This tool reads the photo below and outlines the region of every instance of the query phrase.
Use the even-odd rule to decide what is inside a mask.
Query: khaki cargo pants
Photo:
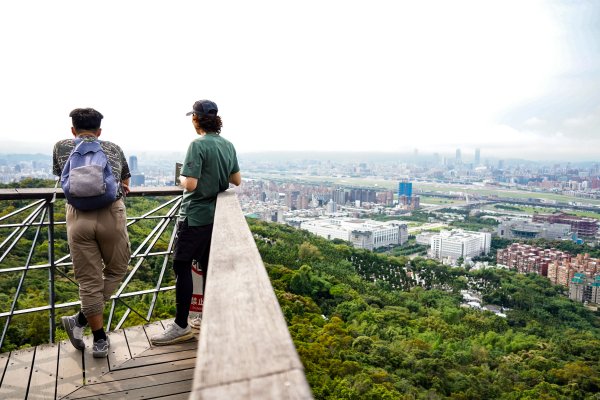
[[[102,314],[105,302],[108,301],[126,274],[131,253],[129,239],[126,224],[126,211],[123,199],[119,199],[109,206],[102,209],[89,211],[79,211],[67,203],[66,208],[66,221],[68,241],[74,268],[75,278],[79,285],[79,292],[81,303],[81,310],[86,317]]]

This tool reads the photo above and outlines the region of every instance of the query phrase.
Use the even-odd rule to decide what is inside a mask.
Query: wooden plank
[[[58,363],[57,386],[57,398],[61,398],[72,392],[83,385],[83,356],[82,351],[75,349],[68,339],[59,343],[59,356]]]
[[[153,335],[158,334],[164,331],[164,329],[163,324],[159,321],[157,321],[152,323],[144,325],[144,329],[148,340],[150,343],[150,339]]]
[[[191,388],[191,381],[193,377],[193,369],[187,369],[178,371],[170,371],[150,376],[138,376],[130,379],[114,380],[86,386],[70,394],[65,400],[69,400],[92,397],[110,398],[111,395],[119,395],[128,399],[132,398],[133,392],[142,390],[147,392],[146,398],[151,397],[157,397],[156,390],[164,385],[186,381],[186,390],[189,392]],[[169,395],[173,392],[167,392]]]
[[[169,363],[176,360],[191,359],[195,359],[197,354],[197,350],[195,348],[191,350],[169,353],[165,353],[157,354],[152,356],[140,357],[133,359],[129,360],[115,368],[112,368],[112,371],[117,371],[125,369],[137,368],[144,365],[163,364]]]
[[[85,384],[91,384],[97,382],[99,378],[105,374],[110,371],[108,360],[108,358],[94,358],[92,353],[93,341],[93,335],[84,336],[84,340],[86,347],[83,357],[84,357],[84,366],[85,370],[84,372]]]
[[[123,330],[115,330],[117,331],[112,331],[107,334],[109,338],[110,343],[110,347],[108,353],[109,366],[111,369],[116,368],[124,362],[132,358],[131,356]]]
[[[204,301],[202,328],[200,335],[198,358],[194,385],[195,389],[249,380],[293,370],[302,371],[303,367],[296,351],[263,263],[234,192],[229,191],[219,194],[217,202]],[[305,378],[291,381],[301,386],[295,389],[300,393],[311,393]]]
[[[10,355],[9,351],[8,353],[4,353],[0,354],[0,388],[2,384],[2,377],[3,377],[5,373],[5,368],[6,370],[8,362]]]
[[[20,350],[11,352],[8,360],[7,367],[0,389],[0,399],[27,399],[27,390],[30,378],[35,350],[35,348],[27,348],[29,349]]]
[[[57,378],[57,368],[59,345],[55,344],[47,344],[36,347],[33,367],[28,394],[28,400],[35,399],[55,399],[56,384]]]
[[[179,360],[162,363],[146,365],[141,365],[135,368],[113,370],[103,375],[97,379],[95,383],[102,382],[107,382],[116,380],[128,379],[140,376],[150,376],[168,371],[178,371],[188,369],[193,369],[195,366],[195,358],[188,358]]]
[[[130,353],[132,358],[136,357],[143,352],[150,348],[150,343],[142,326],[136,326],[130,327],[124,330],[125,335],[129,348]]]
[[[153,356],[159,354],[172,353],[176,352],[183,351],[193,350],[198,348],[198,342],[195,340],[191,340],[185,342],[173,344],[173,345],[160,346],[156,346],[149,349],[138,356],[143,357]]]
[[[189,395],[188,391],[183,393],[171,395],[161,397],[161,400],[187,400],[189,399]]]
[[[297,400],[307,400],[313,398],[309,388],[304,384],[305,380],[304,372],[301,370],[294,370],[278,374],[271,375],[214,387],[210,387],[193,391],[190,395],[190,400],[219,400],[223,399],[234,400],[238,399],[251,400],[276,399]]]
[[[129,400],[137,399],[160,398],[167,396],[178,394],[184,394],[189,395],[192,384],[192,379],[176,382],[130,390],[128,390],[125,397],[124,393],[120,392],[113,393],[91,398],[97,398],[100,400],[122,400],[125,398]]]

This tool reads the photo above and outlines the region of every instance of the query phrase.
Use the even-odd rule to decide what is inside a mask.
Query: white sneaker
[[[198,315],[194,317],[189,319],[188,322],[192,329],[194,329],[199,330],[201,326],[202,318],[200,315]]]
[[[173,344],[181,342],[187,341],[193,338],[194,336],[189,325],[184,328],[179,327],[176,323],[172,322],[174,323],[168,325],[163,333],[152,336],[150,340],[153,345],[157,346]]]

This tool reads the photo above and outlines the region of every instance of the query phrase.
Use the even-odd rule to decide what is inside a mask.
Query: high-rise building
[[[475,150],[475,157],[474,162],[475,166],[481,165],[480,164],[480,150],[481,149],[477,148]]]
[[[461,151],[460,149],[456,149],[456,153],[455,162],[458,164],[462,164],[462,160]]]
[[[419,208],[419,196],[413,196],[412,191],[412,183],[407,181],[402,181],[399,183],[398,196],[398,204],[406,208],[411,209],[415,209]]]
[[[129,168],[131,173],[136,173],[138,170],[138,161],[137,156],[133,155],[129,157]]]
[[[402,196],[411,197],[412,195],[412,182],[403,181],[399,183],[398,196]]]

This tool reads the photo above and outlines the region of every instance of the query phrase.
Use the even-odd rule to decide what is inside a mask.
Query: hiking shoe
[[[94,341],[92,349],[93,357],[96,358],[103,358],[107,357],[108,353],[109,346],[110,346],[108,337],[107,336],[106,340],[102,339],[97,340],[99,341]]]
[[[190,318],[188,322],[190,327],[193,329],[199,330],[201,326],[202,319],[200,315],[197,315],[196,317]]]
[[[61,321],[64,328],[72,344],[76,349],[81,350],[85,350],[85,344],[83,340],[83,332],[86,325],[78,325],[77,314],[73,316],[65,316],[61,317]]]
[[[186,341],[192,339],[194,336],[189,325],[185,328],[181,328],[174,322],[168,325],[165,331],[160,334],[155,335],[151,337],[151,343],[156,346],[166,345],[173,344]]]

